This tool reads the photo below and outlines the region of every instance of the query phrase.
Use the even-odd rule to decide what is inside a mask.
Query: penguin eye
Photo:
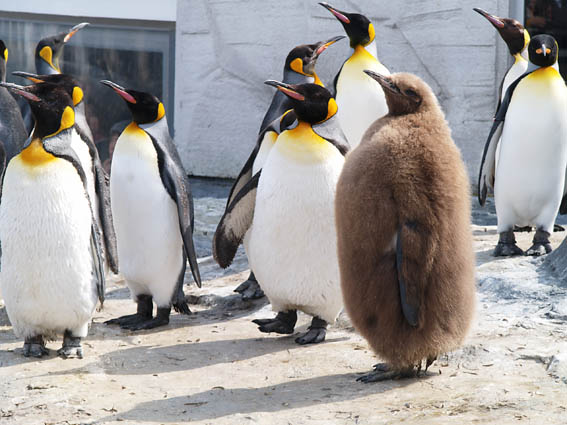
[[[403,92],[408,96],[412,97],[416,97],[418,96],[416,92],[415,91],[411,89],[408,89]]]

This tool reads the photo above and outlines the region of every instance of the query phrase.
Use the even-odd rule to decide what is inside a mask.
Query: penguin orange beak
[[[64,43],[67,43],[78,31],[87,26],[90,25],[88,22],[83,22],[71,28],[69,31],[65,36],[63,40]]]
[[[13,75],[25,78],[32,82],[37,84],[45,82],[39,75],[31,73],[29,73],[21,71],[16,71],[12,72],[12,76]]]
[[[346,12],[343,12],[337,9],[336,9],[327,3],[325,2],[319,2],[320,5],[324,7],[328,10],[340,21],[346,24],[350,24],[350,19],[346,16]]]
[[[317,57],[323,52],[330,46],[336,42],[344,38],[346,38],[346,36],[342,35],[341,36],[337,36],[323,42],[320,42],[320,44],[315,51],[314,56]]]
[[[498,29],[500,29],[504,28],[505,24],[502,20],[502,18],[490,14],[483,10],[479,8],[473,8],[473,10],[480,14],[488,20],[492,25]]]
[[[390,91],[394,93],[400,93],[400,91],[398,87],[393,82],[390,77],[382,75],[370,70],[364,70],[364,72],[376,81],[385,89]]]
[[[38,102],[42,100],[37,96],[27,91],[27,87],[18,85],[12,83],[0,82],[0,87],[4,87],[13,92],[31,101]]]
[[[137,103],[136,99],[130,94],[128,93],[126,89],[111,81],[107,80],[102,80],[99,82],[111,88],[118,94],[126,101],[130,103],[135,104]]]
[[[275,87],[287,96],[293,99],[300,101],[304,101],[305,97],[300,93],[295,90],[292,85],[291,85],[273,80],[268,80],[263,83]]]

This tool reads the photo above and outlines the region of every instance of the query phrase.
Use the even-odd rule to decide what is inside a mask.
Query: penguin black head
[[[8,50],[3,40],[0,40],[0,81],[5,81],[6,73],[6,67],[8,59]]]
[[[528,47],[528,53],[530,62],[540,67],[547,67],[552,66],[556,63],[558,56],[558,45],[556,41],[552,36],[545,34],[533,36]]]
[[[14,75],[19,76],[29,80],[36,84],[49,83],[63,87],[72,98],[74,107],[76,106],[83,100],[84,94],[77,81],[71,76],[67,74],[61,74],[39,75],[20,71],[16,71],[11,73]]]
[[[36,47],[35,54],[35,61],[37,73],[48,74],[60,73],[59,59],[62,53],[64,45],[71,39],[76,32],[90,24],[88,23],[82,23],[72,27],[69,31],[41,39]]]
[[[42,139],[54,136],[74,126],[74,114],[73,103],[71,98],[63,87],[49,83],[44,83],[27,86],[21,86],[9,83],[1,83],[0,85],[25,98],[29,104],[36,123],[34,128],[33,139],[37,138]]]
[[[286,59],[285,65],[285,69],[293,71],[303,75],[313,76],[315,73],[315,65],[317,60],[321,53],[327,49],[330,46],[344,37],[345,36],[337,36],[326,41],[322,41],[314,44],[306,44],[297,46],[290,51]]]
[[[389,111],[389,115],[404,115],[414,113],[426,107],[433,102],[436,103],[436,99],[428,85],[415,75],[407,73],[398,73],[388,76],[382,75],[370,70],[365,70],[364,72],[379,83],[383,87]]]
[[[275,87],[291,99],[294,111],[299,120],[314,124],[325,121],[335,115],[338,109],[335,100],[327,89],[316,84],[288,84],[272,80],[267,80],[265,84]]]
[[[507,45],[512,56],[521,53],[530,41],[530,37],[527,31],[521,23],[514,19],[508,18],[502,18],[490,14],[479,8],[474,8],[472,9],[484,17],[496,28]]]
[[[139,124],[144,124],[158,121],[165,116],[165,110],[161,101],[155,96],[148,93],[123,88],[117,84],[107,80],[102,80],[101,83],[108,86],[114,90],[117,94],[121,96],[126,103],[132,114],[133,121]]]
[[[365,47],[374,41],[375,37],[375,29],[371,22],[366,16],[355,13],[349,13],[341,11],[324,2],[320,2],[319,4],[331,12],[342,24],[350,40],[350,45],[353,49],[359,45]]]

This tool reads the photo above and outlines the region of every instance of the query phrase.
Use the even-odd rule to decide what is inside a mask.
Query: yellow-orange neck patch
[[[56,158],[53,154],[49,153],[45,150],[41,141],[38,137],[32,140],[29,146],[24,149],[21,153],[20,156],[23,162],[31,166],[37,166],[55,160]]]
[[[144,130],[141,129],[138,125],[138,124],[133,121],[125,128],[124,133],[126,133],[132,135],[140,134],[140,132],[144,134],[145,134]]]

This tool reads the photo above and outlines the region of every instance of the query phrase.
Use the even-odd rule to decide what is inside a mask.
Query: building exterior
[[[14,38],[18,39],[16,52],[10,54],[10,60],[17,57],[18,50],[27,52],[27,59],[16,63],[27,71],[33,71],[33,49],[39,38],[88,20],[92,24],[68,44],[65,51],[63,70],[93,81],[108,78],[126,86],[153,92],[163,98],[178,148],[188,172],[193,175],[219,177],[235,177],[254,146],[259,125],[275,90],[263,84],[264,79],[281,79],[284,61],[290,49],[299,44],[311,43],[344,33],[340,23],[315,1],[237,0],[164,0],[157,2],[146,0],[52,2],[4,0],[0,9],[0,35],[9,47]],[[511,60],[506,46],[492,26],[471,8],[479,7],[500,16],[524,20],[524,10],[540,0],[478,0],[472,3],[449,0],[350,1],[331,0],[336,8],[364,13],[374,22],[379,58],[392,72],[405,71],[417,74],[430,84],[439,99],[467,165],[472,181],[476,178],[482,148],[489,130],[497,101],[498,86]],[[101,139],[116,121],[127,119],[126,108],[107,97],[103,87],[93,86],[86,96],[100,97],[92,115],[114,116],[102,125]],[[343,40],[328,49],[319,59],[317,71],[324,82],[330,85],[335,74],[349,54],[348,41]],[[543,0],[548,3],[562,0]],[[88,61],[89,67],[81,68]]]

